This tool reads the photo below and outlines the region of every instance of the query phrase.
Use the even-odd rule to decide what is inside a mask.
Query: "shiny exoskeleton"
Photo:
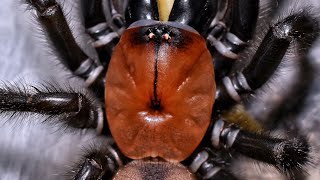
[[[292,57],[292,61],[299,62],[301,57],[305,57],[308,49],[319,33],[318,21],[307,7],[293,9],[291,14],[286,14],[270,24],[264,38],[252,57],[249,64],[240,71],[232,71],[235,62],[254,34],[259,14],[259,1],[255,0],[157,0],[82,0],[84,25],[94,42],[93,46],[98,53],[99,59],[92,58],[85,54],[75,41],[60,5],[54,0],[26,0],[30,5],[36,9],[39,20],[61,59],[62,63],[76,75],[84,79],[89,89],[93,89],[100,104],[95,103],[82,93],[59,90],[52,91],[36,89],[36,92],[22,92],[4,88],[0,90],[0,111],[33,112],[57,117],[69,126],[77,128],[96,128],[98,132],[112,137],[115,143],[88,153],[74,172],[72,179],[97,179],[108,178],[122,179],[126,177],[133,179],[185,178],[215,179],[236,178],[227,168],[233,154],[241,154],[272,165],[290,175],[303,172],[303,166],[310,162],[310,146],[304,138],[275,138],[263,132],[259,125],[249,118],[243,109],[237,115],[232,115],[236,104],[241,104],[242,98],[252,94],[269,80],[275,72],[287,51],[294,44],[299,50],[299,56]],[[301,77],[312,80],[310,62],[306,60],[301,67]],[[295,92],[299,92],[305,87],[301,83]]]
[[[157,22],[151,22],[147,25],[141,26],[144,22],[138,21],[129,27],[124,33],[114,51],[106,78],[106,106],[108,123],[111,133],[122,153],[131,158],[138,159],[149,157],[160,157],[168,161],[179,162],[187,158],[192,153],[202,140],[211,120],[211,113],[215,96],[215,84],[212,59],[204,40],[197,32],[189,27],[185,28],[182,26],[174,27],[175,23],[171,25]]]

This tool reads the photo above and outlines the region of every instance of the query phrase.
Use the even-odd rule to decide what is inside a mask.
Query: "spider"
[[[164,163],[169,162],[176,163],[180,162],[199,178],[204,179],[233,177],[231,173],[226,170],[232,154],[238,153],[275,166],[281,171],[291,174],[302,171],[303,166],[309,163],[309,145],[304,138],[275,138],[265,133],[249,118],[241,118],[247,114],[241,110],[240,114],[234,113],[234,106],[267,82],[274,73],[289,47],[294,44],[300,49],[299,56],[292,59],[296,61],[303,57],[319,32],[317,20],[307,9],[295,9],[271,24],[266,35],[248,65],[241,71],[231,71],[235,61],[253,36],[258,15],[259,1],[222,2],[218,1],[181,1],[177,0],[170,5],[170,1],[82,1],[84,7],[92,7],[84,10],[85,26],[89,35],[95,40],[94,45],[99,55],[99,59],[91,59],[76,44],[60,6],[53,0],[28,0],[29,4],[37,10],[39,20],[60,57],[63,64],[76,75],[84,79],[88,87],[95,90],[97,99],[105,102],[106,114],[102,105],[93,103],[85,94],[50,88],[44,90],[36,88],[36,92],[32,93],[2,88],[0,110],[38,113],[53,116],[62,116],[61,121],[74,128],[96,128],[98,133],[104,133],[114,138],[115,144],[88,153],[75,171],[74,179],[90,179],[111,178],[125,164],[135,159],[146,161],[155,172]],[[307,60],[301,66],[303,78],[309,78],[310,67]],[[233,118],[239,122],[233,124]],[[106,91],[104,98],[102,91]],[[154,178],[159,177],[151,174]]]

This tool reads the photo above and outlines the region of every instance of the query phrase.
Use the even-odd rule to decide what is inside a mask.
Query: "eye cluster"
[[[156,26],[148,28],[147,29],[145,33],[146,37],[147,35],[148,41],[166,42],[170,43],[174,41],[174,37],[177,35],[173,33],[169,27],[164,25],[163,26],[159,25],[161,26]]]

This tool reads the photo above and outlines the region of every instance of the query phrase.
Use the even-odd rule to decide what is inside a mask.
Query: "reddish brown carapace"
[[[168,34],[164,34],[162,39],[153,40],[153,34],[144,34],[142,27],[134,27],[126,30],[115,49],[110,63],[106,78],[106,90],[105,94],[107,118],[111,133],[116,143],[124,155],[133,159],[139,159],[147,157],[160,157],[168,161],[175,162],[179,162],[187,158],[195,149],[201,141],[209,125],[211,118],[211,113],[216,93],[215,86],[213,62],[210,53],[207,49],[205,41],[199,34],[182,29],[174,29],[179,32],[179,36],[173,36],[168,39]],[[176,42],[185,40],[185,42]]]

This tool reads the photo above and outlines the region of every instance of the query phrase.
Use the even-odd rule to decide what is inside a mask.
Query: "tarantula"
[[[151,179],[169,176],[170,168],[178,170],[172,172],[182,179],[196,177],[202,179],[236,178],[227,170],[232,154],[241,154],[272,165],[289,175],[302,172],[304,166],[310,162],[310,146],[304,138],[275,138],[263,132],[255,122],[248,118],[245,111],[234,113],[234,107],[266,83],[273,75],[287,51],[294,44],[300,51],[291,61],[300,61],[304,58],[309,48],[319,33],[318,21],[308,8],[294,9],[271,24],[259,47],[247,66],[241,71],[234,71],[235,62],[248,44],[254,34],[259,13],[259,1],[253,0],[242,1],[184,0],[167,1],[145,0],[125,1],[109,0],[81,1],[84,8],[84,24],[88,33],[94,40],[94,44],[100,59],[89,58],[76,43],[60,5],[54,0],[27,0],[27,3],[36,9],[39,20],[64,65],[75,75],[84,79],[88,88],[93,90],[101,104],[92,102],[86,94],[50,88],[45,91],[37,88],[35,93],[14,90],[9,88],[2,88],[0,92],[0,110],[5,111],[39,113],[52,117],[59,116],[59,120],[74,128],[95,128],[98,132],[112,137],[116,143],[88,153],[74,171],[73,179],[98,179],[115,177],[122,180],[134,165],[138,172],[149,169],[140,176]],[[300,64],[302,78],[310,78],[311,64],[307,60]],[[303,84],[299,84],[299,90],[304,88]],[[178,162],[188,168],[187,172]],[[154,171],[160,174],[146,174]]]

